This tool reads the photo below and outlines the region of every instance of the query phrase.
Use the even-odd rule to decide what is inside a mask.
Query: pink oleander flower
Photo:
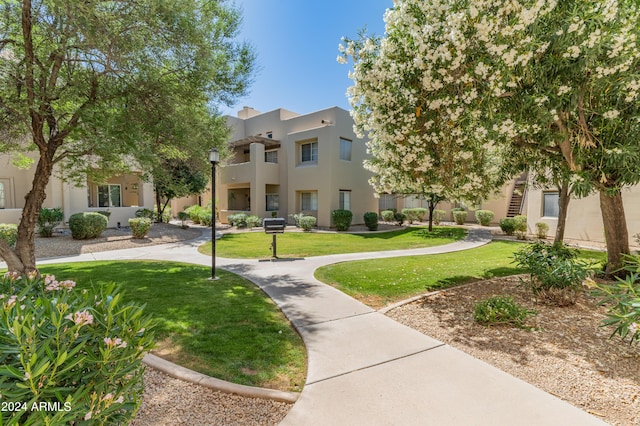
[[[9,298],[5,303],[4,305],[6,309],[10,309],[16,304],[17,296],[15,295],[13,295],[9,297]]]
[[[107,337],[108,338],[104,338],[104,340],[105,344],[109,347],[126,348],[127,344],[126,342],[121,339],[117,337],[113,338]]]
[[[9,271],[11,272],[6,272],[3,277],[6,279],[8,279],[11,281],[15,281],[20,278],[20,274],[18,272],[14,271]]]
[[[74,281],[70,280],[64,280],[66,281],[59,282],[60,287],[64,288],[65,289],[70,290],[76,286],[76,284]]]
[[[640,324],[634,322],[629,325],[629,332],[633,335],[639,331],[640,331]]]
[[[90,411],[84,416],[84,420],[90,420],[92,417],[92,411]]]
[[[66,316],[65,315],[65,319],[68,319],[72,321],[77,325],[83,326],[84,325],[92,324],[93,322],[93,317],[88,311],[84,310],[83,311],[75,312],[72,317],[72,315],[70,314]]]
[[[29,280],[33,280],[37,277],[38,273],[37,271],[29,271],[26,275]]]

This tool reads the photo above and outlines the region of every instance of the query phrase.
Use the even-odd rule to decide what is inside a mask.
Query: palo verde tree
[[[168,105],[178,105],[177,109],[165,108],[162,119],[165,124],[181,121],[189,107],[201,112],[210,106],[209,115],[215,115],[214,106],[220,102],[227,103],[246,91],[254,64],[254,55],[250,46],[233,41],[241,18],[239,12],[225,1],[183,0],[166,1],[156,0],[124,1],[5,0],[0,7],[0,153],[19,154],[36,153],[35,176],[30,190],[26,196],[15,250],[0,240],[0,254],[11,270],[22,272],[35,270],[34,231],[38,214],[45,198],[45,189],[55,168],[68,178],[83,179],[88,175],[98,181],[106,176],[128,170],[134,164],[147,170],[160,163],[157,153],[164,152],[173,155],[191,143],[191,132],[183,134],[175,129],[162,128],[151,114]],[[209,145],[221,145],[226,141],[209,139]]]
[[[355,52],[354,87],[351,94],[356,122],[374,129],[374,139],[383,132],[398,135],[383,142],[384,149],[371,149],[376,158],[394,157],[393,170],[432,166],[432,161],[419,162],[429,141],[420,134],[459,128],[461,151],[450,150],[447,157],[454,161],[469,151],[469,146],[498,147],[498,154],[513,146],[532,152],[553,152],[571,174],[570,180],[576,197],[599,192],[608,256],[607,272],[612,272],[621,265],[621,254],[630,252],[621,189],[640,182],[640,52],[637,45],[640,26],[637,0],[396,0],[393,8],[386,12],[386,37],[377,44],[367,39],[358,46],[347,44],[346,51]],[[422,123],[416,118],[413,128],[405,125],[413,110],[429,111],[428,119]],[[386,92],[380,85],[390,85]]]

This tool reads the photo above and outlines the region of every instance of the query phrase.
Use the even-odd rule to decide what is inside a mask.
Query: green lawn
[[[326,266],[318,269],[315,274],[316,278],[339,289],[371,306],[376,308],[430,291],[479,280],[522,273],[513,262],[513,254],[523,243],[503,241],[495,241],[484,246],[474,249],[444,254],[415,256],[347,262]],[[606,254],[598,252],[580,251],[580,258],[598,261],[605,259]]]
[[[359,252],[393,250],[435,246],[449,243],[462,239],[466,236],[466,230],[454,227],[435,227],[431,233],[425,227],[411,227],[405,229],[380,233],[347,234],[343,233],[321,233],[287,232],[277,235],[277,251],[278,257],[304,257]],[[270,247],[273,237],[262,232],[244,232],[240,233],[226,234],[216,242],[216,256],[231,258],[265,258],[271,256]],[[211,255],[211,242],[200,247],[200,251],[204,254]]]
[[[210,275],[210,268],[179,263],[161,262],[118,261],[114,262],[94,262],[47,265],[40,268],[42,274],[53,274],[59,279],[71,279],[77,282],[79,288],[113,281],[124,285],[125,299],[147,304],[144,312],[151,314],[158,323],[156,335],[162,357],[199,372],[236,383],[299,391],[305,382],[306,368],[306,350],[300,338],[274,303],[254,284],[234,274],[221,270],[216,272],[220,279],[213,282],[207,279]]]

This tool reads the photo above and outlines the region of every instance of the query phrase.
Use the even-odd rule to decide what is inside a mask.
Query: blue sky
[[[384,35],[383,15],[386,9],[392,6],[392,0],[235,0],[243,12],[243,21],[239,39],[249,41],[256,49],[258,69],[248,95],[239,99],[232,107],[221,106],[222,113],[233,115],[244,106],[250,106],[262,112],[282,108],[303,114],[334,106],[350,109],[345,93],[352,82],[347,75],[351,67],[337,63],[338,49],[342,36],[355,38],[359,30],[366,26],[369,34]]]

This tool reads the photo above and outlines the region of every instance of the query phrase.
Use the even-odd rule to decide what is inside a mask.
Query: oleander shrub
[[[351,225],[353,216],[353,213],[349,210],[340,209],[332,211],[332,219],[337,231],[347,231]]]
[[[548,234],[549,226],[547,223],[542,222],[538,222],[535,224],[536,230],[536,236],[540,239],[546,239]]]
[[[394,218],[395,212],[392,210],[384,210],[382,211],[381,211],[380,215],[383,221],[388,222],[394,222]]]
[[[303,216],[299,218],[299,227],[303,229],[303,230],[307,232],[310,231],[316,226],[317,220],[314,216],[307,216],[303,215]]]
[[[378,214],[374,212],[367,212],[365,213],[364,214],[364,223],[368,230],[372,231],[376,231],[378,228]]]
[[[516,222],[514,218],[503,218],[502,220],[501,218],[499,224],[501,229],[506,235],[511,236],[512,236],[515,230],[516,224]]]
[[[514,231],[517,237],[517,238],[522,240],[526,239],[527,229],[527,216],[525,215],[518,215],[513,218],[514,220],[515,226]]]
[[[37,224],[37,231],[41,237],[52,237],[54,228],[61,224],[64,220],[64,214],[61,208],[42,208],[38,217]]]
[[[624,278],[616,277],[617,281],[613,284],[600,284],[590,281],[591,286],[596,288],[596,296],[600,299],[600,303],[608,306],[607,318],[603,322],[604,326],[615,327],[611,337],[618,335],[624,340],[629,336],[631,344],[640,342],[640,257],[637,255],[624,255],[623,259],[625,264],[623,269],[628,273]]]
[[[489,210],[475,210],[475,215],[477,222],[478,223],[483,226],[489,226],[494,217],[494,212]]]
[[[236,226],[238,228],[246,228],[247,226],[247,220],[248,216],[244,213],[239,213],[235,214],[229,215],[227,219],[232,226]]]
[[[435,225],[439,225],[444,219],[446,215],[446,211],[437,209],[434,209],[432,213],[432,218],[433,222]]]
[[[251,215],[246,218],[246,223],[248,228],[258,227],[262,226],[262,219],[255,215]]]
[[[583,261],[578,260],[576,251],[571,249],[564,245],[558,244],[553,245],[540,241],[524,246],[513,255],[516,264],[529,272],[529,283],[525,282],[531,289],[534,295],[540,299],[548,301],[559,306],[571,305],[575,303],[579,294],[582,290],[582,284],[590,273],[591,269],[590,265]]]
[[[99,212],[85,212],[83,213],[77,213],[70,216],[69,221],[69,227],[71,231],[73,239],[83,240],[86,239],[98,238],[108,226],[108,220],[106,216]]]
[[[17,230],[18,226],[15,224],[0,224],[0,239],[6,241],[12,248],[16,246],[15,245],[17,240]]]
[[[528,317],[536,314],[536,312],[525,308],[517,304],[511,296],[492,296],[475,304],[473,308],[474,319],[477,323],[488,326],[495,325],[510,325],[525,329],[525,323]]]
[[[141,239],[145,238],[149,231],[152,225],[152,221],[150,218],[142,217],[138,217],[136,218],[132,218],[128,220],[129,226],[131,227],[133,238],[137,239]]]
[[[35,273],[22,277],[15,273],[6,273],[0,280],[1,307],[0,312],[0,387],[3,407],[13,406],[13,410],[1,410],[0,424],[14,425],[113,424],[129,424],[142,400],[144,366],[141,361],[144,354],[153,348],[152,322],[139,305],[123,302],[121,289],[114,284],[97,287],[84,291],[75,290],[73,281],[56,281],[54,276],[38,277]],[[41,404],[55,407],[48,409],[33,409]]]
[[[303,217],[305,217],[304,213],[299,213],[295,214],[291,214],[290,213],[289,218],[294,221],[296,227],[300,228],[301,227],[300,220]]]
[[[183,229],[187,229],[188,227],[188,225],[186,223],[186,221],[190,219],[190,218],[189,214],[185,211],[182,211],[178,213],[178,218],[181,222],[181,228]]]
[[[195,224],[200,224],[200,211],[204,209],[201,206],[197,205],[187,207],[184,211],[189,215],[189,219]]]
[[[464,225],[465,222],[467,217],[467,212],[464,210],[452,210],[452,215],[455,223],[459,225]]]
[[[211,227],[213,223],[212,210],[209,208],[202,208],[198,210],[198,223],[204,226]]]

